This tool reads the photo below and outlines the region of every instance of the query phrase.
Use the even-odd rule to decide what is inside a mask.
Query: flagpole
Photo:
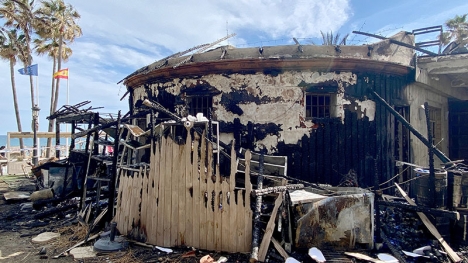
[[[69,71],[67,68],[67,95],[66,102],[68,106],[69,104]],[[66,154],[68,158],[69,148],[69,144],[68,137],[66,137]],[[69,125],[67,122],[66,127],[66,132],[68,132],[68,125]]]

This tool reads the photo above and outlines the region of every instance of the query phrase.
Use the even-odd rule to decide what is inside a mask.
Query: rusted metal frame
[[[420,212],[422,212],[451,219],[455,220],[459,220],[460,216],[459,212],[437,209],[429,208],[421,206],[413,206],[398,202],[393,202],[381,200],[377,200],[375,204],[383,206],[395,207],[411,211]]]
[[[366,36],[374,37],[380,39],[385,40],[389,40],[390,42],[390,43],[399,45],[405,47],[413,49],[432,56],[437,56],[438,54],[432,52],[418,47],[416,46],[410,45],[406,43],[392,39],[377,35],[374,34],[357,31],[352,31],[352,33],[365,35]]]
[[[409,130],[428,147],[433,149],[435,155],[444,163],[450,163],[451,161],[445,154],[438,149],[430,142],[420,133],[405,119],[397,112],[382,98],[374,91],[370,89],[368,89],[368,93],[369,93],[379,102],[391,113]]]
[[[256,202],[254,214],[254,218],[253,220],[254,226],[252,234],[252,243],[251,260],[258,261],[258,256],[260,241],[260,223],[261,213],[262,199],[262,195],[256,195]],[[262,148],[261,153],[259,160],[259,174],[257,177],[257,190],[261,190],[263,188],[264,156],[264,152]]]

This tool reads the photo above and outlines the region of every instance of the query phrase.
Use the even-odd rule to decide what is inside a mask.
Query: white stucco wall
[[[374,120],[375,110],[375,103],[369,100],[363,101],[344,99],[343,93],[346,88],[357,83],[357,76],[351,72],[330,73],[289,71],[273,76],[260,73],[245,75],[241,74],[221,75],[215,74],[203,76],[199,78],[176,79],[168,82],[151,85],[152,95],[156,97],[159,89],[164,89],[168,92],[177,96],[187,87],[194,87],[201,82],[206,83],[222,93],[213,97],[214,118],[219,121],[232,122],[236,118],[240,119],[241,124],[246,125],[250,121],[257,124],[275,123],[282,128],[278,135],[269,135],[262,140],[257,142],[257,145],[264,145],[269,151],[273,151],[279,141],[283,141],[288,144],[294,144],[304,136],[308,134],[315,124],[305,119],[304,98],[304,91],[302,86],[307,85],[322,84],[326,86],[332,83],[339,89],[335,102],[332,106],[332,116],[344,118],[344,105],[352,103],[358,113],[358,117],[368,116],[370,120]],[[232,93],[247,92],[249,98],[255,97],[257,102],[250,101],[240,102],[236,105],[244,112],[240,115],[235,114],[227,109],[221,102],[222,95]],[[134,89],[134,102],[147,96],[144,86]],[[228,142],[232,139],[232,135],[222,134],[221,140]],[[186,112],[183,105],[176,110],[181,113]]]

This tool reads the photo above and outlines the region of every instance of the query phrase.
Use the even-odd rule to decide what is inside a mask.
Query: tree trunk
[[[14,106],[16,119],[18,132],[22,132],[22,129],[20,117],[18,102],[17,98],[15,81],[14,74],[14,63],[13,59],[10,59],[10,64],[11,80],[12,90]],[[24,143],[22,138],[19,139],[20,144],[20,148],[21,150],[24,149]],[[21,151],[21,155],[23,155],[23,151]]]
[[[53,107],[55,99],[54,100],[55,90],[55,79],[52,75],[51,95],[50,106],[49,115],[52,115],[54,112]],[[50,158],[52,142],[52,138],[48,138],[47,141],[47,150],[46,157],[49,158]],[[50,119],[49,121],[48,128],[48,132],[53,132],[54,125],[55,121],[55,119]],[[55,56],[53,59],[53,69],[52,73],[53,75],[56,71],[56,66],[57,62]]]
[[[61,34],[59,38],[59,47],[58,54],[57,67],[57,71],[59,71],[61,70],[62,52],[62,46],[63,42],[62,31]],[[56,81],[56,86],[55,90],[54,103],[53,112],[55,112],[57,110],[57,106],[59,97],[60,78],[57,78]]]

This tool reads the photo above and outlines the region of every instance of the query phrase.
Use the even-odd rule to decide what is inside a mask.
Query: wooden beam
[[[441,216],[455,220],[459,220],[460,218],[460,213],[455,211],[451,211],[435,209],[410,205],[405,204],[396,202],[377,200],[377,204],[380,205],[387,206],[396,207],[412,211],[428,213],[431,214]]]
[[[428,229],[441,244],[453,262],[459,262],[462,260],[461,259],[453,250],[443,238],[435,227],[426,216],[425,214],[421,212],[417,212],[418,216],[420,217],[424,224]],[[401,194],[411,205],[416,206],[416,204],[396,182],[395,185]]]
[[[10,139],[19,138],[33,138],[33,132],[8,132]],[[38,138],[54,138],[56,137],[56,133],[54,132],[36,132],[37,139]],[[69,138],[71,137],[71,132],[60,132],[60,137]]]
[[[283,194],[281,192],[276,199],[274,207],[271,213],[271,215],[264,234],[259,248],[258,256],[258,260],[262,262],[264,262],[270,242],[275,226],[275,221],[278,209],[282,203],[283,197],[282,199]]]
[[[289,256],[286,251],[285,251],[281,245],[276,239],[272,237],[271,240],[271,241],[273,244],[275,248],[284,259],[286,260]]]

